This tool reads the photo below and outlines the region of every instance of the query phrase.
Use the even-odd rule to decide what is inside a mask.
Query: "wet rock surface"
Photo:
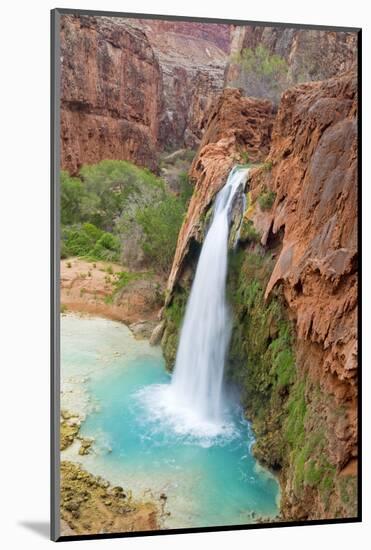
[[[126,491],[120,486],[112,487],[110,483],[98,476],[93,476],[78,465],[68,461],[61,461],[61,534],[67,536],[73,534],[88,534],[139,531],[149,531],[159,528],[158,520],[160,507],[151,499],[142,502],[133,499],[130,491]]]

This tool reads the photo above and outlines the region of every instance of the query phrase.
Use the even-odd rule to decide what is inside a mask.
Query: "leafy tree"
[[[105,232],[90,223],[84,223],[86,224],[69,226],[62,229],[62,257],[75,256],[86,257],[93,260],[117,261],[119,259],[120,245],[119,239],[114,235]]]
[[[61,221],[62,225],[70,225],[81,221],[82,215],[81,205],[85,194],[84,186],[79,178],[72,177],[66,172],[62,170],[60,179],[61,185]]]
[[[129,200],[132,201],[140,200],[141,195],[149,196],[155,194],[164,188],[163,181],[146,169],[140,168],[127,161],[105,160],[97,164],[93,165],[86,165],[81,168],[80,173],[89,197],[94,197],[87,209],[86,215],[97,226],[107,231],[112,231],[115,221],[121,214],[123,209],[127,204]]]
[[[184,210],[184,205],[178,197],[169,194],[164,196],[162,200],[154,205],[145,207],[137,212],[136,219],[142,229],[142,234],[141,245],[146,256],[153,265],[158,267],[165,272],[170,268],[175,251],[179,231],[183,220]]]
[[[177,237],[192,191],[192,187],[185,172],[179,175],[179,192],[175,194],[169,190],[164,181],[146,169],[140,168],[127,161],[104,160],[97,164],[82,167],[79,178],[72,178],[66,172],[61,173],[62,191],[62,257],[75,256],[83,256],[98,260],[120,261],[130,267],[139,267],[145,265],[164,271],[170,267],[176,245]]]

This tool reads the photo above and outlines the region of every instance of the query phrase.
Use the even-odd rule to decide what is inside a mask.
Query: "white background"
[[[54,544],[48,540],[49,494],[49,235],[49,9],[59,7],[182,15],[362,27],[364,31],[363,59],[370,65],[370,49],[369,18],[366,14],[367,1],[267,0],[254,2],[231,0],[225,2],[190,0],[180,3],[162,0],[121,2],[116,0],[84,0],[54,3],[49,1],[19,1],[13,4],[8,1],[1,8],[0,50],[1,58],[1,107],[0,130],[1,141],[0,190],[1,257],[0,281],[1,343],[0,347],[1,389],[0,395],[1,425],[0,545],[4,548],[39,548]],[[369,431],[370,403],[369,391],[370,339],[370,298],[368,286],[370,266],[367,250],[370,239],[370,175],[368,159],[371,147],[366,131],[371,128],[369,103],[370,89],[370,73],[364,61],[363,124],[363,145],[365,166],[364,177],[364,308],[364,456],[364,524],[271,529],[230,533],[198,534],[99,541],[70,542],[68,548],[95,548],[124,546],[128,549],[147,549],[152,550],[176,548],[251,548],[320,549],[328,547],[338,550],[370,547],[370,435]]]

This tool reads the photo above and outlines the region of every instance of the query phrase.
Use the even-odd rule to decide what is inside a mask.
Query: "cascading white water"
[[[236,166],[230,173],[227,181],[216,197],[212,221],[203,244],[184,318],[171,388],[178,406],[191,411],[193,416],[198,418],[202,421],[215,423],[223,421],[223,375],[225,359],[230,337],[230,323],[226,293],[227,259],[230,219],[236,193],[243,190],[247,177],[248,170]]]
[[[230,322],[226,297],[227,256],[228,252],[229,229],[235,202],[241,204],[241,216],[245,205],[243,190],[249,171],[236,166],[230,173],[225,185],[216,197],[212,221],[203,244],[186,310],[171,384],[157,384],[144,387],[136,395],[147,411],[154,423],[162,426],[167,424],[171,431],[184,437],[198,440],[204,446],[210,446],[215,439],[220,437],[225,441],[236,436],[234,423],[230,421],[223,398],[223,378],[224,364],[230,336]]]

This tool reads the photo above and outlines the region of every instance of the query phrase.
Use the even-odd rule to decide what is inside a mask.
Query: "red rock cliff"
[[[93,163],[105,159],[125,159],[153,169],[157,166],[156,153],[159,131],[158,124],[161,109],[162,87],[160,67],[153,50],[144,32],[130,24],[129,20],[103,17],[81,16],[77,17],[62,15],[61,21],[61,167],[75,174],[83,163]]]
[[[83,163],[93,163],[103,159],[125,159],[156,170],[159,152],[186,146],[192,148],[198,145],[203,134],[208,112],[224,86],[224,73],[228,57],[230,27],[226,25],[210,25],[188,22],[177,22],[85,16],[61,16],[61,167],[73,173],[77,172]]]
[[[307,398],[316,383],[327,398],[315,412],[317,425],[326,424],[327,450],[329,460],[335,467],[340,476],[356,472],[357,454],[357,79],[353,72],[344,76],[317,83],[303,84],[284,93],[273,130],[272,145],[268,161],[273,165],[270,172],[259,170],[251,178],[252,194],[256,196],[265,188],[273,191],[276,198],[271,212],[265,216],[263,244],[281,231],[283,235],[282,249],[266,289],[267,300],[274,286],[280,285],[283,290],[288,309],[296,325],[298,367],[307,377]],[[291,481],[288,477],[285,490],[286,513],[288,517],[330,517],[317,497],[307,487],[307,494],[298,499]],[[308,422],[307,429],[309,434],[315,427]],[[313,501],[308,511],[308,500]]]
[[[232,26],[228,24],[218,23],[210,23],[173,20],[146,19],[141,20],[143,24],[148,25],[152,32],[160,36],[170,32],[175,34],[197,38],[204,40],[216,46],[228,54],[230,46],[230,35]]]

